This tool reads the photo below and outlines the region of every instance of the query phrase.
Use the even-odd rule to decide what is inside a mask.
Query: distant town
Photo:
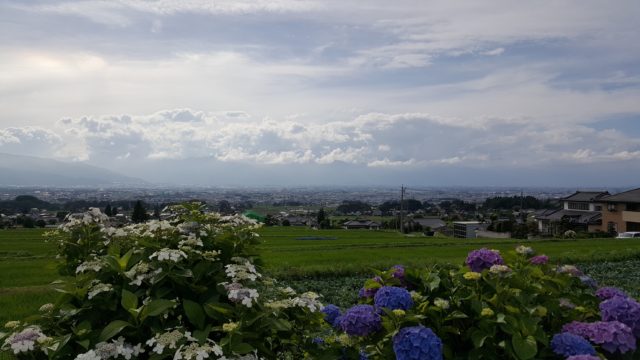
[[[561,188],[422,188],[414,187],[390,188],[208,188],[194,189],[160,188],[145,189],[131,188],[31,188],[9,187],[0,189],[0,228],[31,227],[55,227],[70,216],[76,216],[91,207],[96,207],[109,216],[116,227],[150,219],[163,219],[169,217],[166,206],[187,201],[199,201],[206,205],[206,211],[215,211],[225,214],[242,214],[255,219],[267,226],[304,226],[317,229],[332,228],[380,230],[386,229],[432,236],[437,235],[464,238],[534,238],[571,236],[582,237],[612,237],[620,233],[640,231],[640,189],[581,190]]]

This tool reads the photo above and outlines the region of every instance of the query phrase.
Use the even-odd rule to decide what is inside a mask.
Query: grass
[[[640,241],[636,240],[604,239],[550,240],[482,239],[469,239],[433,238],[417,236],[404,236],[395,232],[362,230],[312,230],[296,227],[273,227],[260,229],[263,243],[259,248],[266,270],[275,276],[291,278],[326,275],[369,274],[372,268],[384,268],[397,264],[416,266],[438,262],[461,263],[469,251],[482,247],[493,248],[505,251],[512,249],[519,243],[534,247],[538,252],[548,254],[553,261],[574,262],[590,262],[604,260],[619,260],[640,258]],[[334,238],[336,240],[297,240],[306,236]]]

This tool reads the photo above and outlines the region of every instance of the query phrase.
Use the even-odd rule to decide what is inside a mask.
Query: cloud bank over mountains
[[[236,183],[247,177],[270,176],[271,182],[288,181],[305,171],[299,182],[327,180],[337,184],[349,168],[350,182],[367,181],[395,182],[407,179],[444,184],[459,180],[473,186],[486,173],[486,181],[521,182],[505,174],[520,174],[529,184],[563,182],[569,184],[627,185],[633,180],[603,176],[603,172],[640,176],[640,45],[637,40],[640,3],[632,0],[611,4],[594,1],[547,1],[527,3],[497,0],[480,3],[473,1],[293,1],[118,0],[114,1],[6,1],[0,4],[0,152],[55,158],[104,166],[149,180],[180,181],[177,175],[163,175],[170,164],[202,184],[227,171],[243,172],[243,177],[228,175],[225,181]],[[561,180],[548,178],[561,173]]]

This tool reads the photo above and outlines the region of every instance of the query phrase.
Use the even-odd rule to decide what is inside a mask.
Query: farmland
[[[583,263],[588,272],[604,282],[622,286],[637,294],[640,290],[635,282],[626,280],[637,278],[640,255],[640,241],[607,239],[551,240],[473,239],[431,238],[419,236],[404,236],[394,232],[359,230],[315,230],[293,227],[273,227],[260,229],[261,240],[258,250],[264,264],[264,272],[276,276],[299,290],[307,289],[324,292],[328,300],[345,303],[354,299],[341,297],[341,293],[354,294],[351,290],[343,291],[343,288],[354,289],[374,269],[400,264],[421,266],[441,262],[461,263],[470,250],[483,247],[507,250],[524,243],[551,257],[552,261]],[[0,323],[10,319],[21,318],[32,313],[42,304],[53,300],[56,296],[47,285],[59,277],[56,270],[55,245],[43,241],[42,230],[20,230],[0,230],[0,309]]]

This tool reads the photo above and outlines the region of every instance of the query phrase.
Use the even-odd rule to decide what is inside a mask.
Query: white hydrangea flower
[[[203,245],[203,241],[195,236],[197,235],[193,233],[189,233],[189,235],[179,242],[179,245],[182,246],[196,247],[197,246],[202,247]]]
[[[524,245],[520,245],[516,247],[515,251],[519,254],[527,256],[533,255],[535,252],[531,247],[523,246]]]
[[[306,292],[297,297],[292,299],[292,302],[295,306],[308,308],[311,312],[315,312],[319,311],[323,309],[323,304],[317,299],[321,296],[314,292]]]
[[[220,251],[212,250],[210,251],[206,251],[202,253],[202,257],[206,260],[210,261],[214,261],[217,260],[221,252]]]
[[[436,298],[434,301],[434,305],[439,308],[445,310],[449,308],[450,306],[449,300],[448,302],[447,300],[440,298]]]
[[[20,321],[15,321],[9,321],[5,323],[4,327],[8,329],[12,329],[16,328],[21,325]]]
[[[4,341],[4,345],[10,347],[14,354],[25,353],[30,351],[34,351],[37,343],[42,342],[49,338],[42,333],[41,329],[37,326],[30,326],[25,328],[19,332],[14,333],[10,336]]]
[[[93,281],[90,289],[88,293],[88,299],[90,300],[99,294],[104,292],[108,292],[113,291],[113,286],[110,284],[101,283],[98,281]]]
[[[75,360],[102,360],[100,356],[96,354],[97,353],[93,350],[89,350],[88,352],[80,354],[76,356]]]
[[[149,280],[161,273],[162,269],[160,268],[153,270],[151,266],[147,262],[141,261],[124,273],[126,277],[132,280],[129,285],[141,286],[143,281]]]
[[[508,266],[504,265],[492,265],[489,270],[491,273],[498,274],[505,274],[511,272],[511,270]]]
[[[159,354],[163,353],[165,348],[167,347],[170,349],[177,349],[177,343],[186,336],[178,330],[174,330],[161,334],[157,334],[145,343],[149,346],[153,346],[152,352]]]
[[[257,302],[259,295],[257,290],[249,288],[245,288],[239,283],[234,283],[230,284],[223,284],[228,292],[228,299],[234,302],[240,303],[245,306],[251,308],[255,300]]]
[[[133,358],[137,358],[139,354],[146,352],[141,344],[134,345],[126,343],[124,337],[120,337],[116,340],[113,340],[113,342],[116,346],[117,355],[124,357],[127,360],[129,360]]]
[[[172,249],[164,248],[154,253],[148,258],[151,259],[157,258],[158,261],[163,261],[167,260],[176,263],[183,259],[187,259],[187,255],[183,251],[179,250]]]
[[[91,261],[86,261],[80,264],[76,269],[76,274],[85,273],[83,272],[89,271],[98,272],[102,269],[103,265],[103,263],[99,260],[89,260]]]
[[[207,343],[201,345],[196,342],[193,342],[188,345],[184,345],[179,348],[176,352],[173,359],[176,360],[202,360],[208,358],[211,353],[221,358],[224,355],[221,347],[211,340],[207,339]]]
[[[55,307],[54,304],[50,303],[47,303],[43,305],[39,308],[40,313],[41,312],[48,313],[54,310]]]
[[[229,264],[225,266],[225,272],[227,277],[231,278],[233,282],[239,282],[245,280],[255,281],[258,278],[263,276],[258,273],[254,265],[247,259],[238,257],[230,259],[238,264]]]

